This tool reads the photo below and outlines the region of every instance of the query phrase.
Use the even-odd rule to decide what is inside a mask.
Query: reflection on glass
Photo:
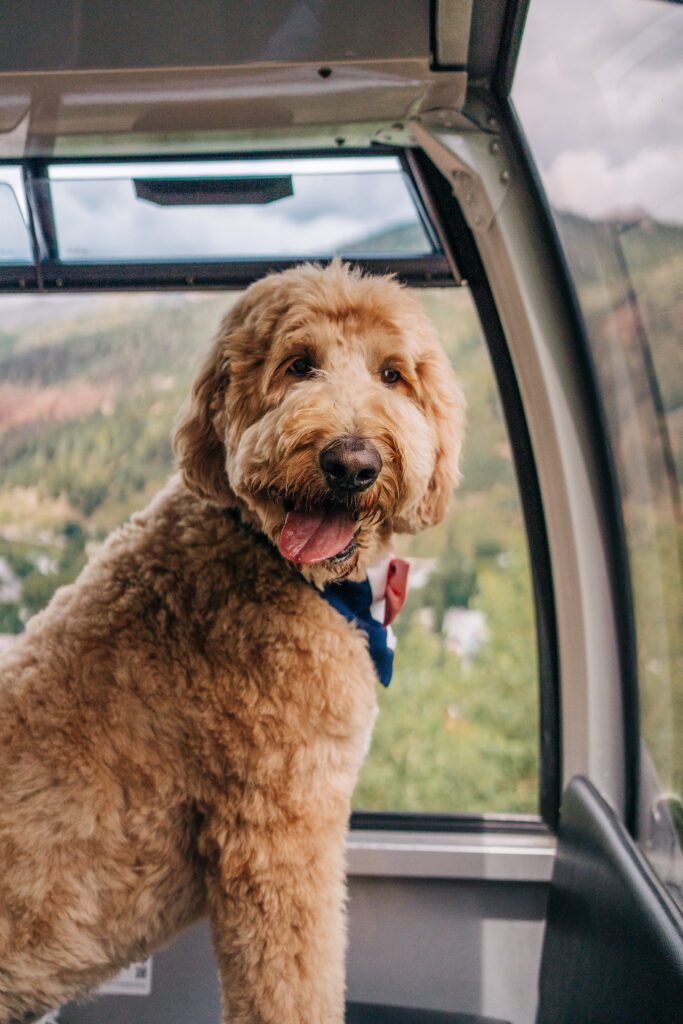
[[[464,480],[445,522],[419,536],[401,538],[400,553],[413,561],[411,592],[397,623],[398,644],[395,676],[389,690],[378,695],[382,705],[371,750],[354,801],[362,809],[536,813],[538,809],[538,724],[535,625],[527,548],[511,455],[493,375],[470,294],[465,288],[417,289],[416,294],[437,327],[462,380],[475,429],[469,432],[464,457]],[[0,350],[0,646],[9,645],[28,619],[46,604],[57,587],[72,580],[107,533],[148,502],[174,469],[170,441],[172,422],[188,392],[198,362],[226,309],[238,295],[191,293],[0,297],[0,321],[12,328],[11,347]]]
[[[683,523],[681,516],[683,409],[683,177],[683,105],[680,101],[682,83],[683,7],[632,0],[581,0],[571,5],[547,0],[532,3],[513,96],[540,168],[584,316],[602,392],[620,484],[633,584],[640,691],[641,741],[640,845],[676,899],[683,905]]]
[[[56,165],[49,169],[60,257],[64,261],[170,260],[382,254],[425,254],[432,248],[416,209],[399,163],[395,157],[339,159],[242,161],[99,165]],[[189,201],[167,205],[152,201],[136,183],[177,178],[184,182],[197,178],[213,183],[258,180],[287,182],[290,186],[269,202],[248,201],[200,204]]]
[[[25,222],[13,187],[8,183],[0,181],[0,263],[13,264],[28,263],[32,261],[30,241]]]

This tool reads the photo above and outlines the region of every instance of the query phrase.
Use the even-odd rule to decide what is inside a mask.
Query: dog
[[[344,1016],[345,840],[351,797],[375,719],[377,675],[365,631],[324,596],[337,586],[360,581],[390,552],[392,533],[419,531],[441,520],[457,478],[466,407],[456,377],[421,306],[395,279],[366,276],[336,260],[328,266],[307,265],[263,278],[249,287],[223,321],[175,432],[179,471],[145,510],[110,536],[73,585],[61,588],[3,659],[0,679],[0,1022],[29,1021],[68,1000],[84,996],[131,961],[141,959],[208,911],[223,995],[224,1019],[232,1024],[341,1024]]]

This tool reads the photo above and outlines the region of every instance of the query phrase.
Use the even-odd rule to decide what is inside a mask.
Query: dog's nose
[[[382,461],[379,451],[371,442],[346,436],[337,440],[323,450],[320,456],[320,465],[329,487],[336,491],[357,492],[364,491],[374,483],[382,467]]]

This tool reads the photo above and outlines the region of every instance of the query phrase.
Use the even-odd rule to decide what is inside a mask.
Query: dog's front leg
[[[345,892],[344,821],[287,821],[282,813],[269,827],[243,825],[222,830],[214,825],[210,842],[203,844],[208,857],[209,909],[222,986],[224,1022],[231,1024],[342,1024],[344,1018]]]

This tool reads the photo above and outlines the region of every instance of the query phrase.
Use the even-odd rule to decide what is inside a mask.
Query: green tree
[[[445,645],[443,637],[424,628],[414,616],[397,649],[395,677],[387,691],[380,692],[380,712],[371,748],[353,800],[357,809],[405,809],[421,811],[537,813],[538,807],[538,689],[533,608],[526,550],[521,542],[509,555],[507,568],[483,569],[479,581],[480,592],[472,603],[485,614],[490,638],[467,668]]]

